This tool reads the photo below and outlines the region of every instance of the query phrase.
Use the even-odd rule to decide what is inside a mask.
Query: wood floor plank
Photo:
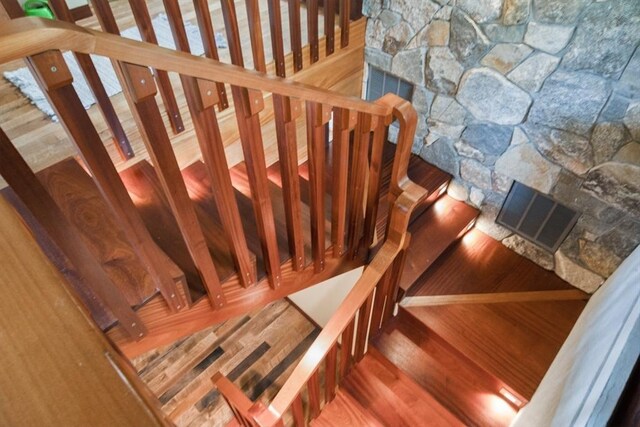
[[[512,251],[497,241],[474,228],[468,233],[456,244],[449,249],[446,254],[434,262],[426,273],[419,278],[418,283],[409,291],[409,295],[447,295],[471,293],[558,290],[567,290],[576,289],[551,272],[546,270],[536,264]]]
[[[586,301],[553,301],[545,302],[482,304],[425,307],[413,307],[406,309],[441,337],[484,369],[502,381],[526,399],[530,399],[585,305]]]

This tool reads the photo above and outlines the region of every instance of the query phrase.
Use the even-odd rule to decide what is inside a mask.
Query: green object
[[[24,3],[23,7],[26,16],[31,16],[49,19],[55,19],[54,15],[49,7],[48,3],[46,1],[34,0],[29,0]]]

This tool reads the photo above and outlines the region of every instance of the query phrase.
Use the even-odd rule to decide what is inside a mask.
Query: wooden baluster
[[[220,282],[192,203],[189,197],[179,166],[172,149],[171,142],[164,127],[156,125],[161,121],[161,114],[155,99],[156,89],[151,73],[147,67],[125,64],[123,68],[129,91],[133,96],[137,114],[142,118],[143,126],[140,130],[148,152],[156,170],[157,174],[191,257],[204,283],[213,307],[220,308],[225,304],[225,300]]]
[[[182,119],[168,73],[163,70],[157,70],[155,68],[153,72],[156,78],[161,97],[173,130],[176,134],[184,131],[184,125]],[[129,0],[130,7],[143,41],[157,45],[158,43],[146,3],[135,0]]]
[[[272,45],[273,60],[274,60],[276,71],[276,75],[280,77],[286,77],[285,56],[283,38],[283,28],[281,12],[280,0],[268,0],[268,4],[270,25],[270,30]]]
[[[349,222],[349,228],[347,234],[351,253],[354,258],[358,256],[360,247],[364,224],[364,208],[367,176],[368,170],[368,158],[371,136],[371,130],[374,123],[373,117],[367,114],[359,113],[358,122],[355,129],[354,142],[352,150],[351,166],[350,187],[351,195],[350,199]]]
[[[333,400],[335,396],[336,392],[336,377],[337,371],[336,367],[337,357],[337,352],[338,348],[337,343],[334,343],[327,355],[325,362],[325,404],[327,404]]]
[[[247,12],[249,30],[252,49],[253,61],[255,70],[261,72],[266,73],[266,66],[263,37],[261,25],[261,19],[258,0],[245,0]]]
[[[319,60],[319,51],[318,28],[318,0],[307,0],[307,29],[308,43],[310,47],[310,63],[313,64]]]
[[[272,96],[273,101],[278,149],[282,180],[283,198],[286,219],[289,248],[292,259],[292,264],[295,271],[301,270],[305,266],[304,235],[302,227],[302,217],[300,193],[300,184],[298,170],[297,137],[296,119],[301,115],[301,103],[293,99],[274,94]]]
[[[295,425],[297,427],[306,427],[307,423],[306,422],[304,411],[302,398],[299,393],[294,400],[291,408]]]
[[[336,0],[324,0],[324,30],[326,46],[325,45],[326,57],[334,53],[335,47],[335,22],[336,6],[335,4]]]
[[[310,377],[307,383],[309,402],[309,416],[310,420],[317,418],[320,412],[321,408],[321,402],[320,389],[317,369]]]
[[[370,336],[375,336],[381,327],[381,321],[383,317],[385,308],[385,302],[389,303],[391,302],[386,300],[389,293],[389,288],[391,281],[391,272],[389,269],[382,277],[376,287],[375,299],[372,312],[370,332]]]
[[[82,71],[88,85],[93,94],[95,99],[112,134],[121,157],[126,160],[134,157],[134,152],[120,122],[109,97],[101,81],[96,69],[90,56],[85,54],[73,53]],[[49,3],[55,14],[58,19],[69,22],[74,23],[72,14],[64,0],[51,0]]]
[[[214,197],[231,252],[241,282],[246,288],[256,282],[257,278],[256,270],[250,256],[228,168],[221,135],[213,106],[218,103],[216,83],[181,75],[181,80],[191,115],[200,149],[210,178]],[[189,46],[187,37],[179,7],[175,0],[164,0],[165,5],[176,44],[181,51],[189,52]]]
[[[252,197],[252,201],[258,227],[258,231],[270,285],[274,288],[279,287],[281,282],[281,275],[279,253],[275,230],[275,223],[271,201],[260,124],[259,114],[264,108],[264,99],[259,91],[232,86],[232,94],[236,111],[236,116]],[[236,12],[233,0],[221,0],[222,9],[232,63],[239,66],[244,66],[240,42]]]
[[[325,182],[324,178],[325,168],[325,125],[330,121],[331,111],[330,106],[307,101],[306,106],[307,128],[307,146],[309,169],[310,203],[312,250],[314,261],[314,271],[319,272],[323,270],[325,261]]]
[[[289,20],[291,45],[293,56],[294,72],[300,71],[303,67],[301,24],[301,15],[300,8],[301,10],[300,0],[288,0]]]
[[[63,213],[14,146],[1,128],[0,130],[0,174],[26,206],[73,265],[83,279],[83,282],[107,309],[111,311],[131,337],[137,340],[144,336],[146,329],[137,315],[131,308],[123,295],[112,282],[83,239],[79,231],[66,218]]]
[[[349,172],[349,150],[351,130],[355,127],[357,116],[355,112],[343,109],[337,109],[334,114],[334,121],[332,151],[333,164],[332,189],[332,233],[333,257],[341,257],[344,253],[346,229],[347,205],[347,183]]]
[[[358,313],[358,323],[356,336],[355,355],[354,355],[356,363],[362,360],[366,351],[368,340],[368,335],[369,323],[371,316],[371,311],[374,293],[372,292],[368,297]]]
[[[396,257],[389,273],[390,279],[387,291],[387,301],[382,320],[383,325],[393,316],[396,302],[397,302],[398,292],[398,287],[403,269],[406,261],[407,249],[411,239],[410,233],[407,233],[405,238],[403,250]]]
[[[113,212],[130,243],[172,311],[176,311],[190,304],[188,292],[185,293],[187,300],[183,300],[172,277],[168,268],[164,263],[162,256],[137,212],[101,140],[71,83],[72,77],[60,52],[50,51],[30,58],[27,62],[33,72],[39,76],[38,82],[61,121],[68,135],[76,146],[101,193]]]
[[[219,60],[218,50],[208,2],[207,0],[193,0],[196,15],[205,51],[205,55],[212,59]],[[219,110],[221,111],[228,108],[229,104],[224,83],[220,82],[216,82],[216,86],[219,100],[218,105]]]
[[[369,172],[368,191],[366,202],[366,206],[364,228],[364,236],[362,240],[362,248],[366,251],[371,245],[375,238],[380,191],[382,163],[384,144],[387,138],[387,129],[390,124],[379,118],[373,133]]]
[[[244,67],[244,62],[237,18],[237,13],[235,7],[235,0],[221,0],[221,8],[225,25],[225,29],[227,36],[227,40],[229,47],[231,60],[232,64],[239,66]]]
[[[344,48],[348,46],[349,42],[350,17],[351,11],[351,0],[340,0],[340,14],[339,14],[341,34],[341,48]]]
[[[340,356],[339,375],[339,379],[344,379],[349,372],[353,364],[353,358],[352,354],[354,333],[355,325],[355,316],[342,333],[341,340]]]

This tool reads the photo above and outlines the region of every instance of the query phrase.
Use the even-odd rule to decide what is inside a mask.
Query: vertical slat
[[[377,124],[373,133],[369,170],[368,191],[366,203],[364,230],[364,236],[362,242],[362,247],[366,250],[373,242],[375,236],[377,220],[377,214],[379,202],[381,179],[382,161],[384,146],[387,135],[387,127],[384,121],[379,119]]]
[[[352,351],[354,334],[355,324],[355,316],[342,333],[341,341],[340,356],[340,363],[339,370],[340,378],[343,379],[347,375],[350,370],[353,363]]]
[[[221,8],[223,16],[231,60],[233,65],[244,67],[244,62],[237,18],[237,14],[234,0],[221,0]]]
[[[351,129],[357,117],[356,113],[343,109],[337,109],[334,113],[334,121],[332,149],[333,168],[332,185],[332,233],[333,257],[341,257],[344,253],[346,229],[347,201],[347,189],[349,169],[349,150]]]
[[[90,56],[85,54],[73,53],[82,71],[86,81],[99,107],[104,119],[108,126],[116,143],[116,146],[121,156],[126,161],[134,156],[133,150],[104,87],[92,61]],[[53,0],[49,3],[58,19],[73,23],[75,23],[71,13],[64,0]],[[22,10],[20,15],[23,16]]]
[[[146,333],[146,329],[137,315],[128,304],[126,298],[118,290],[107,275],[102,266],[92,254],[79,232],[66,218],[53,199],[45,189],[1,128],[0,131],[0,174],[6,181],[74,266],[82,277],[86,286],[90,287],[92,292],[113,314],[133,339],[139,339]]]
[[[269,17],[273,59],[275,63],[276,75],[280,77],[286,77],[285,57],[283,37],[283,26],[282,21],[280,0],[268,0]]]
[[[340,12],[339,16],[340,20],[341,36],[341,48],[347,47],[349,43],[350,18],[351,10],[351,0],[340,0]]]
[[[334,52],[335,48],[335,26],[336,4],[336,0],[324,0],[324,22],[325,46],[326,56],[328,56]]]
[[[407,233],[403,249],[397,256],[389,272],[390,278],[387,293],[386,303],[382,320],[383,326],[393,315],[394,310],[398,295],[399,284],[401,276],[406,260],[407,252],[407,248],[410,242],[411,234]]]
[[[325,404],[327,404],[333,400],[335,396],[336,390],[336,377],[337,371],[336,367],[337,357],[337,352],[338,348],[337,343],[334,343],[327,355],[325,362]]]
[[[214,96],[214,87],[202,93],[201,89],[203,84],[210,83],[187,76],[181,75],[181,80],[196,133],[198,142],[211,182],[214,197],[231,252],[241,283],[245,286],[250,286],[257,281],[255,267],[250,256],[231,180],[229,174],[222,139],[213,105],[215,100],[208,102],[203,98],[207,95]],[[189,52],[189,45],[178,3],[174,0],[164,0],[165,7],[176,44],[181,51]]]
[[[300,0],[288,0],[289,20],[291,46],[293,54],[294,73],[300,70],[303,68],[301,24]]]
[[[302,396],[299,393],[294,400],[291,408],[295,425],[297,427],[306,427],[306,421],[303,406]]]
[[[225,304],[225,300],[220,282],[192,203],[190,199],[177,161],[172,149],[171,142],[164,127],[155,125],[161,121],[160,111],[154,97],[156,92],[150,71],[145,67],[128,65],[124,67],[125,77],[128,77],[129,90],[134,96],[136,112],[142,119],[144,126],[141,130],[147,150],[154,165],[159,179],[189,252],[207,290],[212,306],[219,308]]]
[[[381,329],[381,321],[383,317],[386,299],[389,292],[389,288],[391,280],[391,271],[387,270],[384,274],[377,285],[376,290],[372,313],[370,332],[370,336],[374,336]]]
[[[253,205],[260,241],[270,285],[275,289],[281,285],[281,278],[279,252],[276,235],[274,214],[270,195],[268,178],[260,125],[259,113],[264,107],[264,101],[260,92],[237,87],[232,87],[236,116],[251,192]]]
[[[364,208],[366,187],[366,183],[368,168],[368,157],[370,142],[370,133],[372,122],[372,116],[362,113],[358,113],[358,122],[356,126],[352,151],[350,184],[349,187],[350,193],[349,228],[347,233],[349,241],[349,248],[353,257],[357,257],[360,247],[364,224]]]
[[[296,118],[301,115],[301,105],[299,101],[274,94],[272,96],[274,111],[279,158],[282,179],[283,197],[287,227],[288,242],[294,271],[301,270],[305,264],[304,241],[302,222],[300,191],[300,185],[298,171],[297,140]]]
[[[310,47],[310,63],[313,64],[319,60],[318,19],[318,0],[307,0],[307,27],[308,43]]]
[[[205,55],[212,59],[218,60],[219,58],[217,44],[215,38],[215,33],[211,19],[210,9],[207,0],[193,0],[194,4],[194,7],[205,51]],[[219,100],[218,107],[220,111],[221,111],[229,107],[228,100],[224,83],[220,82],[216,82],[216,86]]]
[[[188,293],[184,302],[181,297],[176,285],[158,249],[137,212],[101,140],[71,83],[71,75],[60,52],[48,52],[30,58],[27,62],[33,72],[40,76],[39,83],[44,93],[60,119],[68,135],[75,145],[101,193],[113,212],[130,243],[172,311],[176,311],[189,304]],[[55,73],[51,72],[55,68]]]
[[[158,70],[154,69],[154,74],[156,78],[161,97],[173,130],[176,134],[184,131],[184,125],[182,119],[172,86],[167,72],[163,70]],[[146,3],[134,0],[129,0],[130,7],[143,41],[157,45],[158,43]]]
[[[358,315],[358,323],[356,336],[355,353],[355,359],[356,363],[363,359],[367,346],[367,342],[369,323],[371,316],[371,311],[374,293],[372,292],[368,297],[363,305],[360,309]]]
[[[314,271],[318,272],[324,270],[325,244],[325,182],[324,178],[325,168],[325,124],[329,122],[331,111],[329,106],[307,101],[306,106],[307,128],[307,147],[309,170],[310,202],[312,250],[314,261]]]
[[[266,73],[266,66],[263,37],[261,25],[261,19],[258,0],[245,0],[246,7],[247,11],[248,23],[252,48],[253,61],[255,70],[261,72]]]
[[[318,370],[316,370],[309,378],[307,383],[309,402],[309,416],[310,420],[316,419],[320,412],[321,408],[321,401]]]
[[[269,189],[259,114],[264,109],[264,100],[260,92],[238,87],[232,87],[232,94],[236,111],[236,118],[252,196],[252,202],[256,218],[261,246],[270,285],[274,288],[280,286],[281,278],[279,254],[275,229],[275,223]],[[232,63],[239,66],[243,66],[243,61],[240,42],[237,17],[233,0],[221,0],[222,9]]]

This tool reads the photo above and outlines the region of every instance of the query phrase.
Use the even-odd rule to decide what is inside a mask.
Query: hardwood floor
[[[142,379],[160,400],[163,411],[177,426],[224,426],[231,420],[232,414],[226,403],[212,387],[211,378],[215,372],[220,371],[240,387],[251,400],[267,402],[273,397],[319,332],[318,328],[286,300],[278,300],[262,309],[209,328],[171,345],[151,351],[132,360],[133,364]]]
[[[338,398],[327,405],[312,425],[322,426],[373,425],[413,427],[423,425],[448,427],[464,425],[432,396],[372,347],[368,353],[346,378],[341,386]]]

